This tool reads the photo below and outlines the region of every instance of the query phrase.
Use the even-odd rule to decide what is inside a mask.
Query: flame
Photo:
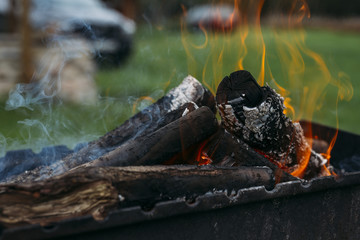
[[[338,101],[352,99],[353,89],[347,75],[341,72],[336,76],[330,71],[321,55],[306,46],[306,33],[301,24],[312,16],[306,0],[290,0],[285,3],[287,11],[277,15],[280,27],[263,26],[261,21],[263,8],[265,0],[246,1],[242,0],[234,0],[233,5],[234,11],[222,26],[230,26],[227,28],[223,27],[216,30],[209,28],[200,22],[199,26],[200,32],[190,34],[187,28],[185,19],[187,12],[184,6],[184,17],[181,22],[182,42],[188,58],[188,70],[190,74],[201,80],[206,87],[214,94],[218,85],[224,76],[236,70],[246,69],[258,76],[257,80],[260,85],[267,83],[277,90],[284,98],[285,114],[295,121],[302,119],[316,119],[316,115],[320,113],[326,100],[326,104],[337,111]],[[299,167],[291,173],[295,176],[302,176],[307,167],[310,155],[310,149],[300,157]],[[336,140],[337,134],[335,134],[330,142],[328,150],[323,155],[330,161],[331,152]],[[338,89],[337,98],[330,101],[326,99],[329,89]],[[337,112],[334,117],[334,125],[339,128]],[[313,138],[311,128],[306,134],[306,138]],[[203,157],[200,150],[198,160]],[[217,7],[222,5],[213,5]],[[330,171],[326,169],[330,175]]]
[[[210,139],[208,139],[201,143],[197,152],[196,161],[199,166],[203,165],[207,165],[212,163],[212,161],[211,157],[209,157],[207,152],[206,150],[206,146],[208,143]]]
[[[137,98],[134,102],[132,106],[132,112],[133,114],[137,112],[137,108],[139,104],[143,101],[147,101],[151,103],[154,103],[155,101],[156,100],[149,96],[142,96],[138,98]]]

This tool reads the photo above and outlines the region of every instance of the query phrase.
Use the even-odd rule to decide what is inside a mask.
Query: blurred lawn
[[[121,97],[151,95],[157,90],[166,90],[176,85],[189,73],[198,79],[207,81],[211,87],[216,88],[215,82],[221,81],[222,77],[229,74],[237,68],[239,35],[235,33],[230,36],[218,36],[214,41],[232,46],[224,50],[222,63],[210,64],[206,62],[211,54],[215,53],[215,59],[220,51],[209,48],[200,50],[194,49],[193,56],[196,61],[191,61],[190,65],[181,40],[181,33],[177,31],[169,31],[159,30],[153,27],[144,27],[139,29],[135,41],[135,52],[124,67],[114,70],[101,70],[97,76],[97,82],[103,95]],[[360,82],[360,33],[353,33],[337,31],[315,30],[306,30],[306,47],[320,55],[324,60],[332,76],[336,78],[340,74],[351,82],[354,94],[351,101],[340,101],[338,107],[339,127],[343,129],[360,134],[360,114],[353,110],[360,104],[360,96],[359,92]],[[272,74],[278,83],[292,93],[292,103],[299,116],[332,126],[336,126],[336,110],[337,88],[329,84],[320,92],[323,96],[319,97],[321,102],[312,117],[308,113],[299,114],[301,102],[304,101],[302,92],[295,86],[302,87],[300,83],[288,83],[287,63],[279,60],[274,37],[273,30],[266,27],[263,31],[264,41],[266,45],[267,60],[270,64]],[[246,41],[248,53],[244,61],[244,67],[257,77],[260,71],[261,54],[259,52],[255,34],[250,31]],[[304,57],[304,63],[307,70],[299,81],[307,81],[307,85],[311,88],[317,82],[326,81],[326,79],[319,79],[318,73],[321,69],[308,57]],[[188,41],[201,45],[205,41],[203,32],[191,32],[188,37]],[[288,38],[300,34],[295,30],[289,33],[281,30],[277,33],[282,38]],[[202,74],[204,66],[208,66],[204,78]],[[265,76],[265,82],[269,82],[272,86],[269,76]],[[308,105],[316,104],[308,101]],[[317,92],[319,87],[312,89]],[[215,68],[219,68],[215,74]]]
[[[176,30],[164,30],[159,27],[147,25],[139,27],[135,38],[133,54],[124,65],[117,69],[103,69],[98,72],[96,78],[101,98],[96,106],[75,106],[67,104],[56,104],[51,107],[35,106],[33,110],[21,109],[6,111],[4,100],[0,106],[0,156],[9,149],[32,148],[39,151],[43,145],[64,144],[73,147],[77,142],[89,141],[94,139],[117,126],[139,109],[151,103],[143,102],[134,106],[137,98],[143,96],[151,96],[154,100],[162,96],[165,92],[179,83],[186,75],[190,74],[200,80],[206,80],[211,87],[215,88],[216,82],[221,80],[220,76],[227,75],[236,69],[237,54],[239,39],[236,34],[229,36],[218,36],[215,40],[235,46],[226,49],[222,63],[211,62],[212,57],[208,57],[214,52],[218,54],[219,50],[210,48],[193,51],[193,60],[188,61],[181,39],[181,33]],[[354,90],[354,96],[350,102],[343,101],[339,103],[339,118],[340,128],[360,134],[359,122],[360,114],[355,110],[360,104],[360,95],[358,91],[360,83],[360,34],[356,33],[336,32],[309,30],[306,35],[307,47],[321,55],[324,59],[332,74],[336,76],[338,72],[344,71],[352,83]],[[278,83],[285,87],[294,86],[287,83],[287,74],[284,70],[285,63],[278,59],[271,29],[264,29],[263,34],[267,49],[267,60],[270,64],[272,73]],[[336,126],[334,103],[337,96],[336,88],[330,86],[325,89],[327,94],[322,97],[324,103],[313,116],[314,121],[329,125]],[[248,54],[243,66],[257,77],[260,71],[259,64],[261,57],[258,52],[255,35],[250,32],[246,42],[248,49]],[[206,40],[201,32],[193,32],[187,35],[187,40],[200,45]],[[299,94],[293,98],[294,109],[299,111],[302,100],[300,89],[286,89]],[[304,58],[306,67],[314,65],[309,59]],[[304,76],[309,81],[316,81],[311,77],[311,73]],[[203,76],[203,69],[205,65],[207,68]],[[310,118],[305,113],[302,118]],[[270,79],[265,75],[265,81]],[[215,68],[218,63],[219,69]]]

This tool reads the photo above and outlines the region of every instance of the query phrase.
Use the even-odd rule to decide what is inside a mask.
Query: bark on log
[[[135,167],[102,167],[80,168],[74,171],[42,181],[29,184],[0,184],[0,224],[9,227],[27,224],[39,224],[43,225],[78,216],[91,215],[98,220],[103,219],[111,209],[138,204],[142,205],[182,197],[192,198],[214,190],[227,190],[231,191],[254,186],[265,186],[270,188],[274,187],[274,182],[272,171],[266,167],[254,168],[242,168],[179,166],[139,166]]]
[[[292,181],[298,179],[280,169],[276,164],[271,162],[262,155],[255,151],[240,139],[229,133],[222,128],[219,128],[218,132],[202,143],[192,146],[165,163],[169,165],[174,164],[210,165],[224,167],[233,167],[246,166],[250,167],[259,166],[265,166],[273,170],[275,176],[275,180],[277,183],[281,182]]]
[[[216,118],[212,111],[207,107],[202,107],[196,110],[152,133],[141,138],[128,142],[98,159],[84,165],[85,166],[118,166],[141,165],[154,165],[163,164],[164,162],[183,150],[191,146],[201,142],[210,137],[218,130],[218,123]]]
[[[268,86],[260,87],[250,73],[246,71],[238,71],[223,79],[218,88],[216,96],[217,106],[221,116],[224,127],[230,132],[241,139],[252,147],[256,149],[281,168],[295,176],[307,179],[320,176],[330,175],[325,166],[327,160],[312,150],[305,138],[301,127],[299,123],[293,123],[283,112],[284,109],[283,98]]]
[[[45,166],[44,161],[32,161],[31,157],[25,161],[19,159],[18,162],[24,162],[24,164],[18,165],[15,171],[0,172],[0,180],[5,182],[12,181],[18,181],[15,179],[28,179],[26,178],[40,179],[41,175],[56,169],[56,171],[50,175],[60,174],[72,168],[96,159],[128,141],[147,135],[172,122],[181,117],[185,110],[190,111],[199,106],[208,106],[214,113],[216,110],[214,96],[194,78],[189,76],[184,79],[182,83],[152,105],[135,115],[118,127],[97,140],[90,143],[78,151],[67,156],[61,160],[58,160],[49,166]],[[16,174],[20,174],[19,176],[11,177]],[[30,162],[30,164],[25,163]],[[35,177],[30,177],[32,175]]]
[[[78,152],[71,155],[63,159],[63,163],[68,169],[98,158],[103,155],[113,150],[117,147],[129,140],[152,133],[161,127],[175,120],[178,115],[171,115],[164,118],[166,114],[179,108],[186,103],[193,102],[199,107],[203,106],[207,106],[215,112],[216,110],[214,97],[209,90],[203,87],[203,85],[194,78],[189,76],[184,79],[182,83],[156,102],[142,111],[136,114],[120,126],[106,134],[97,140],[89,143],[89,145]]]
[[[113,166],[146,165],[152,165],[161,164],[177,153],[187,148],[192,145],[202,141],[214,134],[217,130],[219,126],[214,114],[208,107],[202,107],[195,110],[150,134],[131,140],[130,140],[114,150],[95,160],[82,165],[85,166]],[[61,161],[59,161],[55,164],[40,168],[9,178],[6,182],[30,182],[39,181],[60,174],[75,168],[70,168]]]

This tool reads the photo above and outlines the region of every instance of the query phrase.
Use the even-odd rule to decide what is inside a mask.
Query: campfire
[[[81,216],[90,216],[96,221],[104,221],[112,212],[137,206],[143,209],[152,209],[159,203],[183,198],[190,202],[209,194],[230,193],[234,199],[239,198],[239,191],[259,187],[271,190],[286,182],[293,184],[306,183],[310,180],[331,176],[326,181],[334,178],[335,170],[323,156],[314,150],[324,142],[315,143],[312,149],[304,136],[303,130],[299,122],[292,122],[284,113],[283,98],[268,86],[260,87],[249,72],[242,70],[233,73],[223,79],[219,86],[215,97],[199,82],[191,76],[186,77],[180,85],[170,91],[162,98],[147,108],[132,117],[120,126],[78,150],[68,154],[64,149],[58,149],[58,156],[64,155],[48,166],[34,160],[41,154],[34,154],[26,160],[19,158],[17,162],[7,161],[2,176],[0,203],[1,208],[0,221],[3,226],[10,229],[30,224],[47,225]],[[222,120],[217,119],[215,114],[218,109]],[[15,171],[6,171],[13,167]],[[21,150],[16,152],[21,155]]]
[[[266,50],[260,27],[260,14],[264,1],[258,1],[255,16],[256,49],[261,57],[259,73],[256,78],[243,66],[248,50],[244,43],[248,33],[248,16],[242,12],[241,1],[235,1],[234,8],[241,9],[226,20],[226,28],[218,21],[208,26],[214,31],[221,31],[231,37],[232,26],[241,26],[239,42],[242,46],[233,72],[223,74],[221,59],[229,46],[223,46],[219,54],[212,54],[216,59],[207,58],[200,82],[190,75],[156,102],[135,114],[118,127],[93,141],[70,149],[64,146],[47,146],[39,154],[27,149],[10,151],[1,159],[0,180],[0,234],[3,239],[27,238],[32,239],[67,238],[74,235],[91,239],[117,237],[146,239],[149,235],[155,238],[172,239],[204,238],[237,239],[241,236],[247,239],[272,239],[349,238],[360,235],[359,221],[360,205],[359,150],[360,136],[289,116],[295,115],[288,92],[275,81],[266,58]],[[312,59],[318,67],[321,77],[314,89],[303,87],[304,99],[316,102],[327,83],[334,80],[322,59],[303,45],[303,36],[294,39],[296,47],[286,40],[284,44],[292,55],[288,57],[285,50],[280,51],[279,58],[288,64],[286,71],[289,76],[290,87],[295,88],[296,76],[303,62],[299,49]],[[186,28],[182,25],[182,42],[189,59],[189,70],[196,59],[191,53],[218,42],[217,34],[208,34],[206,27],[200,24],[197,29],[204,32],[205,42],[199,45],[188,42]],[[302,1],[294,1],[292,8],[294,12],[289,22],[298,24],[307,13],[306,4]],[[212,61],[213,83],[209,85],[206,75]],[[306,107],[298,103],[305,112],[313,112],[315,106]],[[339,87],[339,99],[345,88]],[[211,52],[217,49],[211,45]]]

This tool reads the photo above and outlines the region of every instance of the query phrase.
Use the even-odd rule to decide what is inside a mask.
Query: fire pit
[[[313,166],[309,163],[311,174],[304,171],[305,180],[292,176],[297,165],[290,161],[290,169],[269,158],[261,144],[250,146],[218,127],[213,112],[214,97],[194,79],[187,77],[181,86],[174,89],[156,103],[133,117],[116,129],[77,151],[57,147],[58,151],[51,164],[26,165],[29,159],[23,158],[19,165],[28,168],[26,172],[19,174],[20,170],[4,175],[6,183],[1,185],[0,203],[4,206],[1,210],[2,234],[3,239],[16,239],[25,237],[29,239],[67,238],[71,237],[97,239],[116,237],[144,239],[150,235],[161,239],[206,238],[236,239],[240,237],[248,239],[301,239],[305,238],[350,239],[359,235],[360,189],[359,148],[360,136],[341,131],[331,153],[335,173],[326,177],[320,169],[325,169],[324,165]],[[311,131],[318,141],[329,142],[335,133],[335,129],[303,121],[301,125],[305,132]],[[38,159],[43,152],[35,154],[23,149],[9,155],[30,155],[30,159]],[[224,102],[233,104],[244,103],[245,96],[250,93],[240,93],[239,98],[229,98]],[[145,129],[140,128],[150,120],[152,124]],[[245,100],[245,110],[252,107]],[[301,168],[302,157],[298,162]],[[218,105],[223,102],[217,98]],[[172,165],[181,163],[188,165]],[[279,109],[280,117],[283,110]],[[236,111],[237,105],[232,105]],[[9,160],[5,157],[2,162]]]
[[[145,209],[140,206],[135,206],[118,210],[111,212],[107,218],[100,222],[95,220],[91,216],[79,217],[58,222],[48,226],[31,225],[14,228],[2,228],[2,239],[19,239],[25,237],[29,239],[51,239],[56,237],[60,239],[69,239],[69,237],[79,239],[100,239],[116,237],[127,239],[146,239],[150,236],[159,239],[182,239],[187,238],[236,239],[240,236],[244,239],[343,239],[356,239],[360,234],[359,218],[360,208],[360,171],[317,179],[304,183],[299,180],[276,184],[275,189],[267,189],[263,186],[251,187],[232,192],[220,191],[211,192],[197,197],[192,201],[181,198],[156,204],[153,208]],[[360,153],[357,147],[360,142],[360,136],[339,130],[338,139],[332,153],[334,166],[341,166],[344,159],[358,156]],[[317,124],[312,124],[312,129],[321,136],[326,136],[336,130]],[[308,126],[309,122],[302,122],[302,126]]]

